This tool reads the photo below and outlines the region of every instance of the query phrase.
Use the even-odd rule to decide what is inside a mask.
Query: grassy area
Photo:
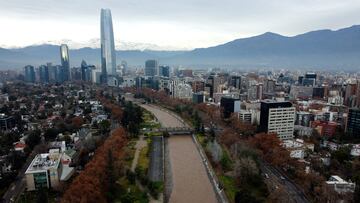
[[[139,155],[138,164],[137,166],[142,168],[143,169],[145,170],[143,171],[147,171],[147,170],[149,166],[149,162],[150,162],[148,155],[149,151],[149,143],[148,146],[143,147],[145,148],[142,148]]]
[[[134,159],[135,151],[136,151],[135,147],[137,140],[138,139],[134,139],[129,141],[127,146],[125,148],[125,155],[124,159],[125,163],[124,161],[126,167],[129,168],[131,167],[133,159]]]
[[[127,177],[123,177],[118,181],[117,182],[118,192],[116,197],[114,201],[119,203],[122,202],[129,202],[144,203],[148,203],[149,201],[147,194],[140,189],[135,183],[131,183],[128,179]]]
[[[236,193],[238,192],[238,188],[236,186],[235,179],[232,177],[224,175],[219,175],[221,176],[218,176],[221,183],[224,188],[226,194],[230,201],[234,202]]]
[[[197,133],[195,137],[196,137],[198,141],[201,145],[201,146],[205,147],[206,143],[206,136],[202,135],[198,133]]]
[[[160,123],[156,121],[154,116],[148,111],[144,110],[143,113],[143,117],[142,115],[143,121],[144,122],[140,124],[140,129],[147,128],[145,129],[149,129],[160,128],[161,127]]]

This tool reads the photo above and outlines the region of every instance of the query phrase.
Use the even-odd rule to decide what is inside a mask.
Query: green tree
[[[332,159],[334,159],[338,161],[340,163],[344,163],[344,162],[349,160],[351,159],[351,155],[350,154],[351,150],[350,147],[342,147],[340,148],[331,154]]]
[[[48,203],[48,194],[46,189],[42,187],[40,187],[37,192],[36,197],[37,197],[36,200],[37,203]]]
[[[99,128],[101,133],[104,134],[108,133],[110,131],[110,127],[111,125],[110,121],[106,120],[102,120],[99,124],[98,122],[98,126]]]
[[[28,147],[32,150],[36,145],[40,143],[41,139],[40,135],[41,133],[41,131],[40,130],[36,130],[31,132],[30,133],[26,139],[25,141]]]
[[[55,140],[59,132],[57,129],[53,128],[51,128],[47,129],[44,133],[44,136],[45,140],[50,141],[51,141]]]

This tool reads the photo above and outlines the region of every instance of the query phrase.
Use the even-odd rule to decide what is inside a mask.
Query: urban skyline
[[[88,202],[105,203],[125,202],[158,203],[247,203],[251,202],[264,203],[313,203],[333,202],[360,203],[360,24],[336,30],[319,30],[289,37],[270,32],[252,37],[238,39],[216,46],[184,51],[162,51],[146,50],[120,51],[115,48],[129,33],[138,34],[147,39],[157,36],[165,44],[173,39],[172,47],[189,46],[182,41],[193,35],[191,46],[213,42],[212,36],[220,40],[219,33],[228,36],[245,27],[236,27],[243,22],[256,22],[267,17],[267,22],[246,24],[251,31],[266,23],[270,28],[291,23],[286,32],[294,31],[295,26],[302,30],[301,22],[308,20],[309,27],[317,25],[317,21],[330,27],[344,23],[344,17],[354,23],[360,4],[353,5],[333,0],[305,0],[301,2],[255,0],[250,3],[225,0],[231,4],[201,0],[177,2],[154,1],[150,4],[145,0],[117,2],[111,0],[104,3],[95,0],[59,3],[42,0],[33,4],[20,0],[3,4],[8,7],[20,4],[13,11],[32,10],[22,14],[39,23],[44,22],[35,16],[46,16],[62,29],[58,34],[66,36],[64,29],[85,38],[96,33],[85,29],[80,33],[61,23],[82,22],[77,28],[82,28],[89,22],[96,26],[97,48],[75,49],[70,41],[54,45],[35,46],[18,49],[0,49],[0,203],[39,202],[80,203]],[[123,19],[130,24],[139,22],[147,28],[146,32],[124,26],[116,29]],[[5,16],[21,24],[21,19],[12,17],[11,11],[0,8],[0,21]],[[199,32],[178,25],[196,26]],[[97,12],[97,21],[92,19],[93,12]],[[42,36],[54,36],[45,31]],[[203,41],[197,37],[199,33],[203,34]],[[39,30],[53,30],[51,26]],[[156,23],[163,25],[160,30]]]

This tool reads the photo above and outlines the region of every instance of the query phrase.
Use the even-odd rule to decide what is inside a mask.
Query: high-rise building
[[[220,103],[220,105],[222,109],[224,118],[228,118],[230,117],[232,113],[241,111],[240,110],[240,107],[241,103],[240,99],[233,98],[229,97],[222,97]]]
[[[317,74],[315,73],[306,73],[304,78],[302,82],[302,85],[307,86],[315,86],[316,82]]]
[[[53,66],[51,62],[48,62],[47,65],[49,73],[49,81],[50,83],[54,83],[57,82],[56,79],[57,76],[55,75],[57,74],[56,71],[56,66]]]
[[[74,67],[72,68],[71,69],[71,76],[72,80],[77,81],[82,80],[82,75],[81,70],[82,72],[81,67]]]
[[[57,65],[53,67],[55,74],[55,82],[58,83],[63,83],[64,79],[63,81],[63,67],[61,65]]]
[[[49,83],[49,70],[47,66],[46,65],[42,65],[40,66],[39,67],[39,74],[40,82],[43,83]]]
[[[271,79],[267,79],[264,86],[265,90],[265,93],[273,93],[275,92],[276,82],[276,81]]]
[[[170,67],[168,66],[159,66],[159,76],[168,77],[170,77]]]
[[[113,29],[112,18],[110,9],[101,9],[101,73],[101,83],[103,84],[107,84],[107,81],[108,75],[116,75],[116,57],[114,39]]]
[[[34,83],[35,81],[35,71],[33,66],[29,65],[28,65],[24,67],[25,77],[25,81],[30,83]]]
[[[94,65],[89,65],[83,60],[81,64],[81,80],[86,81],[91,81],[92,75],[92,70],[96,68],[95,67]]]
[[[346,129],[347,134],[350,136],[359,137],[360,135],[360,108],[351,108],[350,110],[349,108],[348,119]]]
[[[151,76],[149,77],[157,76],[158,74],[158,64],[157,60],[147,60],[145,63],[145,76]]]
[[[66,44],[62,44],[60,47],[61,64],[63,69],[63,81],[69,81],[71,78],[70,70],[69,57],[69,53],[68,46]]]
[[[241,76],[231,76],[230,82],[230,86],[231,86],[237,89],[241,89]]]
[[[260,126],[260,131],[268,133],[276,133],[280,140],[289,139],[294,137],[295,109],[290,102],[280,102],[273,100],[265,100],[261,102]]]
[[[214,94],[215,93],[219,92],[218,89],[220,88],[218,88],[221,82],[219,76],[214,74],[213,72],[207,79],[206,83],[206,87],[208,87],[210,96],[212,99]]]
[[[344,104],[349,107],[355,107],[356,105],[356,96],[357,88],[357,84],[353,83],[349,83],[351,84],[347,84],[345,90],[344,100]]]

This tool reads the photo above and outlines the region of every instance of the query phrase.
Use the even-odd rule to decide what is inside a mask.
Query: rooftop
[[[61,157],[59,152],[53,152],[53,151],[50,153],[45,153],[36,155],[35,157],[26,171],[25,174],[29,173],[33,173],[42,171],[47,170],[53,168],[57,168],[60,162],[60,159]]]

